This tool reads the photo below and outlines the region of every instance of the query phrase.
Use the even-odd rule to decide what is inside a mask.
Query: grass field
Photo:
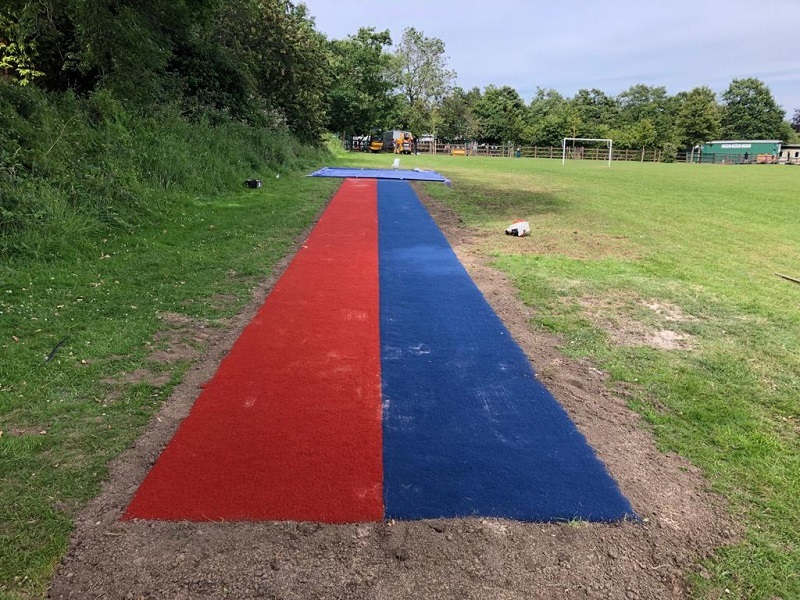
[[[453,207],[469,226],[492,232],[483,250],[517,283],[521,297],[537,310],[532,326],[562,334],[566,354],[589,358],[611,375],[610,385],[626,384],[632,406],[648,419],[661,447],[679,452],[701,467],[748,529],[741,544],[721,550],[706,566],[709,576],[693,578],[697,598],[800,598],[800,441],[800,286],[774,276],[774,271],[800,277],[800,205],[796,199],[800,170],[781,166],[731,167],[618,163],[609,168],[590,161],[562,165],[556,160],[402,157],[402,167],[436,168],[454,180],[454,188],[429,184],[427,192]],[[215,328],[238,309],[339,183],[288,175],[259,189],[211,197],[191,197],[170,204],[159,223],[136,233],[92,240],[62,259],[0,264],[0,522],[0,597],[40,597],[52,568],[64,551],[74,515],[99,489],[107,461],[129,445],[188,366],[188,362],[154,363],[149,354],[164,313],[181,313]],[[341,164],[389,167],[393,156],[358,154],[338,159]],[[168,385],[126,382],[123,375],[141,369],[166,373]],[[502,235],[509,221],[528,217],[534,230],[531,238],[515,239]],[[658,349],[650,341],[652,334],[675,349]]]
[[[686,456],[703,469],[714,488],[730,500],[731,511],[747,526],[744,542],[721,550],[707,566],[706,577],[693,577],[695,595],[700,598],[800,598],[800,299],[800,285],[776,277],[775,271],[800,279],[800,169],[782,166],[723,167],[676,164],[615,163],[610,169],[593,161],[571,162],[562,168],[560,161],[490,158],[404,157],[401,166],[437,169],[455,182],[454,188],[428,184],[428,193],[452,206],[469,226],[497,233],[484,246],[497,266],[511,275],[523,300],[537,310],[533,325],[563,335],[565,354],[588,358],[611,375],[611,384],[633,392],[630,404],[651,423],[660,447]],[[508,223],[519,217],[530,219],[534,235],[520,240],[502,235]],[[389,163],[386,157],[357,157],[365,165]]]

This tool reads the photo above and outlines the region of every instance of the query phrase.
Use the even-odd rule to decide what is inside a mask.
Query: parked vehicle
[[[382,134],[379,130],[375,130],[370,134],[369,143],[369,151],[373,153],[379,153],[383,148],[383,138]]]
[[[414,150],[414,140],[413,135],[410,131],[396,130],[388,130],[383,133],[383,150],[406,154],[412,154]]]

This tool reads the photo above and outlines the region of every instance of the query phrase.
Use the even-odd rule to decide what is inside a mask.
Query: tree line
[[[47,91],[87,94],[102,90],[125,103],[128,109],[148,113],[163,105],[177,106],[190,119],[228,119],[276,129],[287,128],[304,141],[317,141],[327,126],[328,91],[330,75],[328,41],[316,28],[304,5],[282,0],[5,0],[0,12],[0,78],[22,85],[34,84]]]
[[[492,85],[465,90],[455,85],[456,74],[447,68],[444,43],[436,38],[429,38],[412,27],[405,30],[399,43],[392,49],[389,33],[363,29],[346,40],[334,43],[341,57],[358,56],[358,60],[339,73],[354,90],[370,90],[377,102],[365,102],[361,120],[352,116],[331,122],[332,130],[345,133],[364,133],[373,128],[406,128],[451,142],[472,141],[494,144],[518,144],[538,146],[559,146],[564,137],[613,138],[616,147],[635,149],[657,149],[667,153],[691,147],[713,139],[773,139],[794,142],[800,129],[800,109],[790,124],[765,83],[755,78],[734,79],[719,97],[708,87],[702,86],[670,96],[664,86],[634,85],[614,97],[598,89],[581,89],[572,97],[567,97],[552,89],[539,88],[528,104],[513,87]],[[378,85],[368,79],[358,81],[370,59],[372,66],[367,72],[383,74]],[[366,48],[371,48],[371,54],[363,55]]]
[[[20,85],[34,84],[48,91],[87,94],[103,89],[133,109],[147,112],[165,104],[176,106],[190,119],[229,119],[260,127],[287,129],[306,142],[317,142],[327,130],[345,136],[366,134],[376,129],[409,129],[445,140],[558,146],[564,137],[610,137],[622,148],[683,149],[714,138],[795,140],[800,127],[800,109],[790,123],[765,84],[756,78],[735,79],[719,97],[707,86],[669,95],[665,87],[637,84],[613,97],[598,89],[582,89],[569,98],[552,89],[539,88],[529,103],[511,86],[494,86],[465,90],[455,85],[457,75],[449,68],[444,42],[408,27],[395,45],[388,31],[363,28],[342,40],[330,40],[318,31],[305,5],[285,0],[6,0],[0,12],[0,79]]]

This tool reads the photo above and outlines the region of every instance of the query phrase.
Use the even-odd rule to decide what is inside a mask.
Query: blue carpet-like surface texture
[[[313,177],[363,178],[397,180],[410,180],[440,182],[448,183],[450,181],[435,171],[403,169],[377,169],[357,168],[325,167],[309,175]]]
[[[611,521],[635,517],[632,507],[561,406],[535,377],[528,359],[481,294],[408,183],[395,181],[378,181],[381,358],[383,411],[384,495],[386,518],[409,519],[486,516],[533,521],[582,520]]]

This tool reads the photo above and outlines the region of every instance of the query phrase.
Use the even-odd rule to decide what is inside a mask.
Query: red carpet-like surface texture
[[[123,518],[174,520],[307,520],[327,522],[377,521],[383,519],[381,393],[379,322],[377,190],[375,180],[346,180],[307,241],[199,397],[192,410],[139,489]]]
[[[232,348],[132,500],[123,517],[165,520],[282,520],[339,523],[367,521],[485,516],[537,521],[580,519],[606,522],[635,517],[632,507],[559,403],[537,379],[528,360],[470,278],[439,229],[407,182],[346,179],[309,237],[254,318]]]

